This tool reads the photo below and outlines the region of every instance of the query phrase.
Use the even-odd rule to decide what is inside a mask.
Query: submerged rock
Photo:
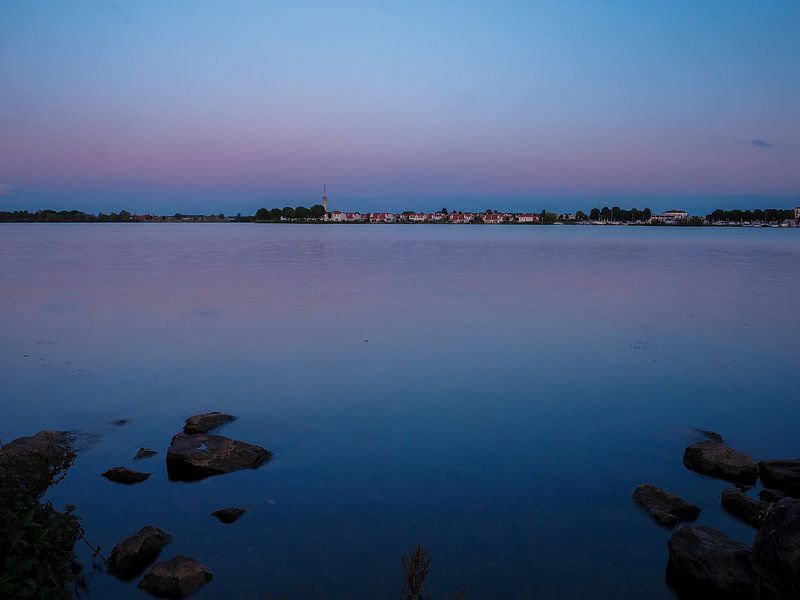
[[[761,526],[769,506],[767,502],[753,499],[738,489],[734,488],[729,488],[722,491],[721,504],[725,509],[745,522],[757,528]]]
[[[235,522],[246,512],[245,509],[237,507],[230,507],[213,511],[211,515],[215,517],[223,523],[228,524]]]
[[[207,433],[225,423],[235,420],[235,416],[214,411],[192,416],[186,420],[183,431],[188,434],[194,434]]]
[[[140,447],[135,456],[134,457],[135,460],[143,459],[152,457],[158,453],[157,451],[149,448],[144,447]]]
[[[212,579],[213,573],[205,566],[193,559],[185,556],[177,556],[167,561],[155,564],[147,571],[139,584],[140,588],[155,596],[170,598],[182,598],[196,591]]]
[[[800,598],[800,500],[786,498],[771,506],[767,513],[764,523],[757,535],[753,547],[753,560],[755,569],[758,575],[758,592],[760,598],[793,599]]]
[[[694,443],[686,448],[683,457],[685,466],[700,473],[716,477],[737,483],[752,484],[756,481],[758,474],[758,465],[748,454],[735,450],[724,444],[708,440]]]
[[[764,460],[759,463],[759,468],[761,479],[766,487],[776,488],[795,498],[800,498],[800,459],[794,460]]]
[[[669,571],[670,577],[679,589],[692,593],[692,597],[702,598],[723,595],[727,598],[752,598],[755,590],[755,577],[751,563],[750,548],[709,527],[681,524],[674,531],[668,543],[669,551]]]
[[[147,525],[135,534],[122,541],[111,550],[107,563],[108,572],[121,579],[130,579],[136,576],[149,564],[157,558],[162,548],[171,541],[171,536],[156,526]]]
[[[272,452],[259,446],[227,438],[223,436],[208,434],[191,435],[180,433],[173,437],[166,457],[169,479],[191,481],[214,475],[245,469],[255,469],[271,458]]]
[[[699,507],[688,502],[675,495],[649,484],[641,484],[632,492],[632,497],[636,503],[647,510],[652,518],[662,525],[672,526],[681,521],[695,520],[701,511]]]
[[[129,485],[145,481],[150,477],[151,473],[134,471],[122,466],[118,466],[112,468],[101,474],[104,477],[114,482]]]

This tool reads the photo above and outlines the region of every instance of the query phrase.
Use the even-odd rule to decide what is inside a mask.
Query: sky
[[[800,204],[800,6],[796,0],[509,2],[424,2],[112,1],[108,2],[5,0],[0,4],[0,210],[45,208],[168,213],[217,212],[248,214],[259,207],[317,203],[324,182],[331,208],[384,210],[425,209],[583,209],[602,204],[702,211],[717,207],[788,207]]]

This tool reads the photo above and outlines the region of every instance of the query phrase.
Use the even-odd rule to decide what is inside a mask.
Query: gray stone
[[[650,484],[641,484],[632,492],[632,497],[637,504],[646,509],[654,520],[663,525],[672,527],[680,521],[690,521],[696,519],[702,509],[674,495]]]
[[[189,417],[186,421],[183,431],[188,434],[194,434],[207,433],[225,423],[235,420],[234,416],[214,411],[214,412],[205,413]]]
[[[677,586],[685,592],[691,592],[692,597],[703,598],[723,595],[727,598],[752,598],[755,590],[755,577],[751,563],[750,548],[709,527],[681,524],[674,531],[668,543],[670,576]]]
[[[155,596],[169,598],[182,598],[196,591],[212,579],[213,573],[205,566],[193,559],[185,556],[177,556],[165,562],[158,563],[149,568],[139,584],[140,588]]]
[[[146,480],[150,477],[151,473],[134,471],[122,466],[118,466],[107,470],[101,475],[113,482],[129,485],[142,482]]]
[[[259,446],[227,438],[219,435],[205,434],[189,435],[180,432],[173,437],[166,457],[169,479],[175,480],[193,481],[213,475],[221,474],[243,469],[255,469],[271,458],[272,452]]]
[[[776,488],[795,498],[800,498],[800,459],[789,460],[764,460],[759,463],[759,467],[760,475],[765,487]]]
[[[107,563],[108,572],[121,579],[130,579],[140,574],[145,567],[157,558],[162,548],[171,541],[171,536],[156,526],[147,525],[135,534],[122,541],[111,550]]]
[[[753,547],[753,563],[758,576],[758,588],[759,598],[795,600],[800,598],[800,500],[786,498],[770,506],[763,525],[757,534]]]
[[[708,440],[692,444],[686,448],[683,457],[683,461],[686,467],[703,474],[727,480],[736,483],[752,484],[756,481],[758,474],[758,465],[748,454],[733,449],[724,444]]]

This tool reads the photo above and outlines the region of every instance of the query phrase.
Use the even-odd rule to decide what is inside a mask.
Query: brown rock
[[[640,484],[632,494],[634,501],[649,512],[652,518],[660,524],[672,527],[680,521],[690,521],[696,519],[702,509],[674,495],[650,484]]]
[[[781,599],[800,599],[800,500],[786,498],[771,506],[767,513],[764,523],[757,535],[753,547],[753,563],[758,576],[758,598]]]
[[[102,476],[114,482],[128,485],[142,482],[150,477],[151,473],[134,471],[122,466],[118,466],[110,469],[103,473]]]
[[[800,498],[800,460],[793,460],[765,460],[758,464],[761,478],[766,487],[776,488],[795,498]]]
[[[215,510],[211,514],[223,523],[228,524],[232,523],[239,519],[246,511],[244,509],[237,507],[232,507]]]
[[[193,559],[185,556],[176,556],[168,561],[155,564],[150,567],[139,584],[140,588],[155,596],[170,598],[182,598],[196,591],[212,579],[213,573],[205,566]]]
[[[235,420],[234,416],[218,412],[210,412],[189,417],[186,421],[183,431],[188,434],[194,434],[207,433],[225,423]]]
[[[756,528],[760,527],[763,522],[764,518],[769,507],[769,503],[753,499],[738,489],[734,488],[729,488],[722,491],[721,502],[723,507],[729,512]]]
[[[708,440],[694,443],[686,448],[683,457],[685,466],[700,473],[738,483],[752,484],[756,481],[758,474],[758,467],[755,461],[748,454],[733,449],[724,444]]]
[[[193,481],[213,475],[231,472],[242,469],[255,469],[271,458],[272,452],[259,446],[211,434],[188,435],[180,432],[173,437],[166,457],[169,479],[175,480]]]
[[[157,558],[162,548],[171,541],[171,536],[156,526],[148,525],[118,544],[111,551],[107,563],[107,571],[121,579],[130,579],[138,575],[150,563]]]
[[[709,527],[681,524],[674,531],[668,543],[669,551],[669,576],[679,589],[692,593],[691,597],[702,598],[715,597],[723,594],[725,598],[753,598],[755,587],[755,576],[751,565],[750,548]]]

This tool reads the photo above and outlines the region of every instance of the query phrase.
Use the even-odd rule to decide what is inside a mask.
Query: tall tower
[[[327,207],[327,201],[326,186],[324,183],[323,187],[322,204],[322,205],[325,212],[326,214],[328,212]]]

